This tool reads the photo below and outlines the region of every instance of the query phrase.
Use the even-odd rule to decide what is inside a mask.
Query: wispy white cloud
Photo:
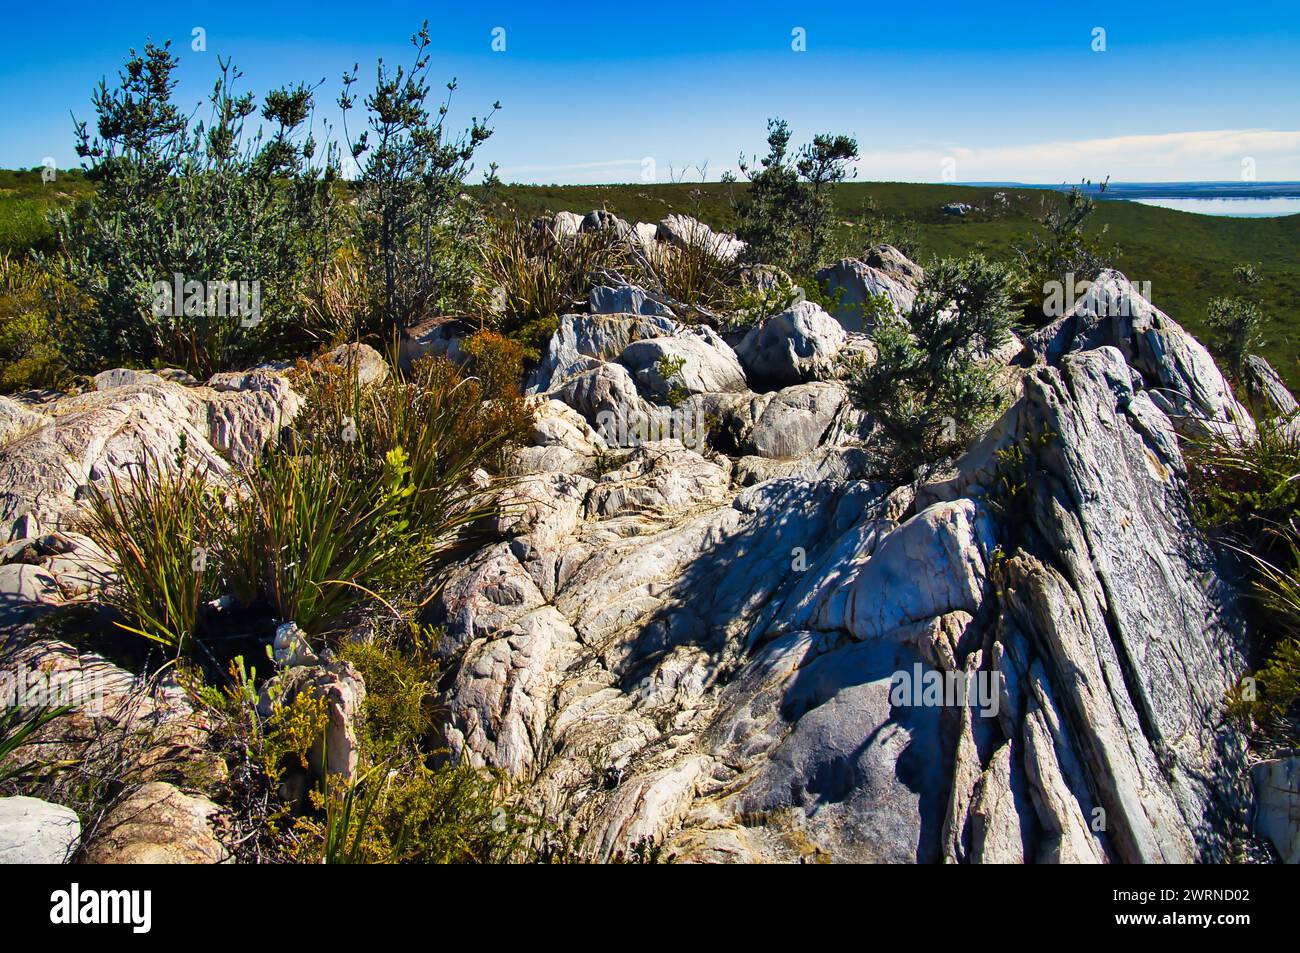
[[[1235,180],[1243,177],[1243,168],[1250,168],[1258,181],[1300,180],[1300,131],[1270,130],[1213,130],[973,147],[954,143],[895,150],[875,150],[863,154],[858,163],[859,180],[944,181],[947,167],[956,181],[1017,181],[1048,184],[1109,177],[1117,181],[1170,181]]]
[[[593,173],[618,171],[624,173],[641,168],[643,161],[640,157],[636,159],[617,159],[565,164],[512,165],[498,170],[503,179],[512,180],[516,177],[521,177],[536,181],[544,181],[546,176],[551,175],[566,179],[576,175],[581,178],[589,177]]]
[[[904,148],[864,151],[857,164],[859,181],[963,182],[1006,181],[1046,184],[1104,179],[1131,182],[1239,180],[1247,167],[1258,181],[1300,180],[1300,130],[1215,130],[969,147],[956,142],[917,143]],[[649,156],[640,158],[618,158],[574,163],[513,165],[499,170],[506,181],[570,184],[643,182],[643,173],[652,174],[656,182],[669,182],[674,175],[695,181],[697,171],[692,163],[675,163]],[[708,165],[709,179],[716,180],[723,171],[740,172],[733,160]]]

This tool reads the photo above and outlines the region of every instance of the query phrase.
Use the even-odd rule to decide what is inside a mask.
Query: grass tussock
[[[480,247],[479,282],[483,298],[481,306],[492,328],[522,343],[527,357],[534,360],[554,330],[558,316],[572,309],[605,274],[617,271],[626,263],[626,246],[612,227],[563,236],[551,230],[510,217],[489,222]]]
[[[1231,435],[1204,438],[1189,445],[1187,452],[1191,487],[1199,524],[1240,559],[1253,600],[1251,620],[1262,655],[1262,665],[1233,690],[1229,707],[1247,725],[1257,744],[1265,748],[1300,746],[1300,439],[1278,418],[1261,421],[1255,440],[1243,440]]]
[[[521,399],[509,394],[510,357],[483,341],[483,361],[497,396],[485,401],[484,382],[441,359],[418,362],[409,377],[397,376],[363,389],[351,368],[313,370],[302,380],[307,396],[295,440],[268,449],[260,461],[222,486],[215,486],[182,459],[134,468],[94,496],[88,533],[115,558],[119,580],[110,595],[127,631],[186,653],[221,626],[207,604],[221,596],[276,622],[293,621],[315,637],[352,625],[360,613],[378,611],[400,616],[413,612],[419,594],[478,522],[493,512],[494,486],[475,473],[497,470],[504,448],[521,437],[528,416]]]

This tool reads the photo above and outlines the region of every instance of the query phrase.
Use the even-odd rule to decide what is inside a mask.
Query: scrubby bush
[[[349,618],[354,609],[378,599],[400,613],[413,594],[446,560],[463,533],[492,510],[490,491],[471,479],[475,469],[492,465],[500,448],[521,435],[526,415],[518,398],[485,402],[482,384],[443,359],[417,361],[410,378],[394,375],[382,383],[362,388],[348,369],[316,370],[306,379],[307,403],[298,426],[297,453],[276,450],[244,477],[245,490],[234,507],[234,578],[258,580],[256,595],[270,602],[278,619],[292,619],[308,631],[322,631]]]
[[[880,211],[874,200],[869,199],[864,207],[856,236],[857,243],[860,248],[870,248],[882,245],[891,245],[911,260],[919,260],[923,252],[919,228],[916,222],[903,218],[892,217]]]
[[[1251,291],[1261,280],[1252,266],[1243,263],[1234,269],[1233,277],[1240,289],[1238,294],[1218,297],[1210,301],[1206,323],[1211,332],[1211,343],[1220,359],[1225,364],[1229,377],[1235,382],[1241,385],[1246,358],[1264,346],[1263,327],[1266,319]]]
[[[397,330],[429,317],[468,307],[475,277],[474,241],[483,221],[477,207],[462,194],[475,150],[492,134],[488,125],[499,104],[482,120],[474,117],[468,130],[453,136],[446,124],[455,79],[447,84],[447,97],[431,111],[429,106],[430,40],[427,21],[410,40],[415,51],[411,65],[391,71],[379,61],[374,91],[365,98],[366,128],[347,145],[361,172],[356,183],[359,203],[359,239],[370,285],[375,289],[382,308],[382,334],[386,340]],[[339,100],[346,132],[347,114],[357,105],[352,90],[357,80],[357,67],[344,75],[344,89]]]
[[[94,302],[77,334],[63,341],[75,366],[91,368],[108,361],[181,366],[201,377],[293,348],[298,337],[299,291],[332,252],[338,210],[332,193],[338,170],[331,151],[318,163],[317,142],[308,127],[313,107],[313,88],[300,85],[271,91],[260,113],[271,132],[245,128],[256,107],[252,94],[235,92],[240,73],[224,61],[210,98],[210,118],[193,124],[173,103],[177,59],[165,45],[148,44],[128,60],[115,88],[102,83],[92,98],[98,121],[93,134],[84,122],[77,125],[77,148],[96,187],[93,199],[57,216],[56,226],[65,256],[57,261],[71,283]]]
[[[931,265],[919,287],[914,306],[904,321],[880,321],[871,335],[879,356],[875,362],[857,368],[849,384],[855,404],[873,417],[896,445],[899,463],[904,466],[933,461],[964,446],[987,422],[1003,399],[996,385],[995,370],[984,356],[1006,342],[1013,318],[1008,269],[976,255],[961,260],[947,259]]]
[[[1017,249],[1020,258],[1018,298],[1028,325],[1036,327],[1057,316],[1045,313],[1048,283],[1068,284],[1072,275],[1075,286],[1092,281],[1115,259],[1117,252],[1103,243],[1104,228],[1100,234],[1089,234],[1087,226],[1096,209],[1096,202],[1076,185],[1061,198],[1049,196],[1049,206],[1038,222],[1038,227],[1027,247]]]
[[[484,399],[505,401],[507,406],[522,410],[519,404],[524,367],[524,348],[520,343],[491,330],[482,330],[463,340],[462,348],[469,357],[469,369],[478,381]]]
[[[1263,665],[1231,694],[1232,710],[1252,727],[1256,742],[1265,746],[1300,746],[1300,440],[1279,420],[1261,420],[1254,440],[1235,434],[1218,434],[1191,441],[1185,451],[1198,523],[1238,561],[1252,599],[1250,618]]]
[[[72,290],[34,260],[0,255],[0,392],[11,392],[35,388],[58,387],[68,382],[70,374],[59,347],[60,309],[76,310],[81,306]]]
[[[716,243],[704,238],[681,246],[659,243],[640,257],[635,274],[636,281],[676,301],[710,312],[722,311],[732,306],[738,286],[740,267],[733,257],[724,253],[718,244],[728,236],[722,236]]]
[[[792,272],[812,271],[820,264],[834,225],[833,187],[852,174],[850,163],[858,157],[857,141],[845,135],[820,134],[792,156],[790,152],[791,131],[785,120],[771,119],[768,124],[768,154],[759,160],[741,158],[740,166],[750,185],[738,202],[737,209],[741,222],[736,235],[748,244],[747,252],[751,260],[781,267]]]
[[[211,742],[230,767],[208,792],[225,808],[220,833],[236,857],[243,862],[353,863],[469,863],[527,859],[526,848],[536,824],[511,805],[499,776],[464,765],[448,764],[437,742],[439,711],[433,703],[436,667],[426,654],[429,633],[401,625],[380,625],[369,640],[342,642],[338,655],[357,667],[367,686],[360,714],[358,768],[351,782],[332,774],[318,780],[304,803],[286,801],[281,782],[286,768],[302,769],[326,726],[322,701],[310,692],[298,692],[290,702],[272,702],[269,714],[259,714],[256,674],[237,659],[227,687],[217,690],[187,675],[192,695],[211,727]]]
[[[485,402],[482,383],[441,359],[418,362],[410,378],[396,377],[365,389],[358,385],[355,368],[315,369],[302,381],[307,397],[294,441],[268,449],[260,460],[217,488],[180,457],[177,465],[155,462],[133,469],[93,496],[89,534],[115,558],[119,581],[109,592],[126,630],[187,653],[206,636],[203,604],[221,595],[232,596],[238,605],[280,621],[293,621],[316,637],[350,623],[363,605],[402,615],[409,611],[418,591],[449,558],[467,531],[493,510],[492,490],[472,477],[479,467],[497,468],[502,447],[522,436],[528,417],[523,401],[504,382],[496,399]]]
[[[183,447],[174,466],[165,461],[146,459],[128,470],[124,477],[112,476],[107,485],[91,495],[87,533],[100,547],[115,557],[116,582],[107,591],[107,602],[118,610],[122,620],[117,623],[123,630],[175,650],[189,651],[198,626],[200,606],[220,593],[220,543],[227,518],[218,492],[209,485],[203,474],[185,461]]]
[[[342,243],[319,272],[300,289],[299,300],[302,309],[303,333],[310,340],[320,346],[331,347],[353,340],[358,341],[370,337],[386,345],[386,340],[379,341],[375,316],[379,310],[361,253],[355,240]]]

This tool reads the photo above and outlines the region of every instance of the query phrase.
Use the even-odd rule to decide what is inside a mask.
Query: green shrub
[[[105,362],[163,363],[186,368],[198,376],[251,363],[292,346],[299,336],[298,290],[308,274],[325,262],[334,242],[336,166],[328,150],[323,165],[316,161],[316,142],[306,128],[313,106],[312,89],[301,85],[269,92],[260,114],[273,131],[249,136],[244,126],[255,111],[253,95],[234,91],[240,73],[224,61],[210,99],[211,118],[194,124],[173,103],[175,58],[165,45],[147,43],[142,54],[132,53],[114,89],[102,81],[92,100],[98,118],[94,134],[84,122],[77,124],[78,151],[96,188],[92,199],[57,215],[56,226],[66,257],[60,262],[69,281],[94,302],[78,334],[64,342],[74,365],[91,370]],[[243,309],[224,300],[231,284],[239,282]],[[161,289],[174,287],[180,275],[182,299]]]
[[[471,335],[462,342],[463,349],[470,357],[470,370],[477,379],[485,399],[517,402],[520,397],[524,366],[524,350],[521,344],[491,330],[484,330]]]
[[[382,325],[377,319],[380,309],[375,300],[361,253],[354,240],[341,244],[321,270],[299,290],[299,301],[302,311],[304,334],[312,341],[324,347],[332,347],[351,341],[373,340],[380,345],[388,343],[381,335]]]
[[[320,632],[347,620],[357,608],[376,599],[401,615],[406,600],[446,561],[465,530],[492,511],[491,492],[470,480],[474,469],[491,464],[502,447],[520,434],[525,416],[522,400],[484,402],[480,381],[463,378],[452,363],[439,359],[418,361],[409,379],[394,375],[383,383],[362,389],[347,371],[316,371],[306,381],[307,405],[299,422],[298,454],[282,449],[271,453],[244,477],[244,492],[234,507],[231,551],[236,579],[256,580],[252,591],[271,604],[278,619],[292,619],[308,631]]]
[[[412,541],[409,522],[405,517],[406,502],[414,493],[407,456],[399,447],[384,454],[382,465],[366,476],[328,452],[315,452],[299,456],[285,452],[272,452],[243,476],[230,521],[229,570],[241,587],[269,605],[276,620],[294,620],[305,630],[315,634],[344,619],[352,609],[371,600],[400,592],[419,581],[422,541]]]
[[[382,763],[361,774],[351,784],[333,783],[328,794],[313,791],[316,814],[298,819],[293,828],[295,861],[310,863],[416,863],[425,864],[498,863],[519,858],[528,828],[502,801],[498,779],[465,765],[431,768],[417,759],[398,764]]]
[[[906,321],[881,321],[871,334],[878,353],[875,363],[857,368],[849,384],[855,404],[874,418],[898,447],[898,463],[905,467],[931,462],[964,446],[984,425],[1003,400],[996,385],[996,371],[983,357],[984,352],[1001,346],[1006,341],[1012,321],[1008,270],[977,255],[960,260],[948,259],[933,264],[926,273]]]
[[[1239,385],[1242,381],[1245,361],[1248,356],[1259,351],[1267,343],[1263,338],[1264,314],[1250,291],[1261,281],[1253,267],[1243,263],[1234,269],[1234,279],[1242,290],[1240,294],[1217,297],[1209,302],[1206,323],[1211,333],[1211,343],[1220,359],[1224,362],[1230,378]]]
[[[415,51],[411,65],[390,71],[380,59],[374,91],[365,98],[366,128],[348,147],[361,172],[356,181],[359,217],[358,237],[368,281],[380,300],[385,340],[404,326],[469,305],[475,275],[474,244],[483,221],[474,203],[461,199],[474,151],[492,134],[488,124],[499,103],[484,120],[472,119],[469,129],[453,137],[445,125],[455,80],[447,84],[448,97],[431,112],[429,108],[430,39],[427,20],[411,41]],[[347,117],[356,104],[352,89],[357,80],[357,68],[343,75],[344,89],[339,101],[347,131]]]
[[[1250,618],[1253,635],[1264,658],[1262,666],[1230,695],[1231,709],[1251,726],[1256,742],[1263,745],[1300,746],[1300,604],[1300,442],[1278,419],[1263,419],[1258,426],[1256,439],[1248,440],[1237,434],[1214,435],[1190,442],[1185,449],[1191,491],[1198,523],[1232,553],[1244,557],[1244,579],[1254,599]]]
[[[223,594],[233,597],[243,608],[263,611],[278,621],[293,621],[316,637],[352,623],[362,607],[376,604],[401,617],[413,610],[419,591],[451,557],[467,532],[494,511],[493,488],[470,479],[477,468],[498,466],[502,448],[522,435],[530,415],[518,395],[485,402],[479,380],[464,377],[447,360],[418,361],[410,379],[395,377],[366,389],[358,386],[355,369],[317,370],[303,380],[307,398],[295,440],[266,450],[259,461],[231,478],[230,488],[215,490],[193,467],[158,464],[134,469],[92,497],[91,536],[114,556],[120,582],[110,593],[126,630],[187,652],[207,635],[201,604]]]
[[[1061,198],[1054,195],[1048,197],[1049,207],[1039,220],[1029,246],[1019,249],[1018,296],[1027,323],[1033,328],[1061,315],[1046,314],[1047,289],[1050,282],[1068,283],[1071,275],[1075,285],[1093,281],[1118,255],[1118,250],[1104,246],[1100,238],[1087,232],[1087,225],[1096,210],[1096,202],[1076,186]]]
[[[768,155],[760,160],[740,161],[741,171],[749,180],[749,186],[736,205],[741,222],[736,235],[747,243],[747,256],[753,261],[776,265],[792,272],[813,271],[820,263],[834,229],[833,188],[852,174],[850,162],[858,157],[857,142],[848,136],[820,134],[791,157],[789,124],[777,118],[768,121]]]
[[[690,241],[683,247],[661,243],[639,259],[639,280],[648,287],[682,303],[711,312],[728,309],[735,299],[740,269],[735,260],[720,253],[720,249],[705,240]]]
[[[433,732],[435,680],[439,666],[428,655],[429,636],[413,628],[413,637],[404,644],[379,638],[365,641],[348,641],[339,646],[338,656],[354,665],[362,676],[367,687],[361,742],[363,752],[374,762],[380,762],[416,748]]]
[[[1270,562],[1286,560],[1286,549],[1276,531],[1300,515],[1300,438],[1289,432],[1282,421],[1262,419],[1253,440],[1242,439],[1238,434],[1216,434],[1191,441],[1184,448],[1189,470],[1189,481],[1198,524],[1238,550],[1253,553]]]
[[[70,374],[59,347],[57,316],[60,308],[75,309],[78,305],[75,294],[37,261],[0,255],[0,392],[11,392],[35,388],[60,387],[69,382]]]

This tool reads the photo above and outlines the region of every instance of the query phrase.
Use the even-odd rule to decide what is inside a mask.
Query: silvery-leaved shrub
[[[332,251],[341,204],[333,201],[338,166],[329,147],[320,162],[310,125],[315,87],[300,84],[271,91],[258,111],[253,94],[236,92],[240,72],[222,60],[205,120],[191,120],[174,102],[176,59],[168,45],[148,44],[140,54],[133,50],[113,87],[102,81],[92,97],[96,129],[77,123],[77,149],[95,186],[94,198],[55,218],[66,276],[91,302],[76,333],[65,342],[75,366],[91,369],[111,363],[172,364],[201,376],[295,349],[301,334],[299,289],[316,279]],[[221,296],[235,287],[242,291],[243,310],[225,306]]]

